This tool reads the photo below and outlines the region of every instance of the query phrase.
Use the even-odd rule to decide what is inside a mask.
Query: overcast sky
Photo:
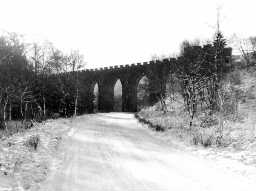
[[[15,32],[23,34],[28,38],[35,41],[48,40],[54,43],[55,46],[65,51],[72,49],[79,49],[82,54],[84,54],[88,69],[89,68],[101,67],[113,65],[129,64],[144,61],[148,61],[153,56],[171,55],[178,52],[180,43],[185,39],[191,40],[199,38],[203,40],[212,39],[216,28],[216,23],[217,7],[220,7],[220,27],[227,39],[235,34],[242,38],[249,36],[256,36],[256,27],[255,23],[256,13],[254,0],[165,0],[66,0],[0,0],[1,9],[0,12],[0,29],[3,31]]]

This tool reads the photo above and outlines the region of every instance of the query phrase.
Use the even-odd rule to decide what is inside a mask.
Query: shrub
[[[60,113],[53,113],[52,116],[53,119],[56,119],[60,117]]]
[[[33,126],[33,122],[30,120],[25,120],[27,121],[23,121],[22,124],[23,128],[28,129],[32,128]]]
[[[228,77],[230,81],[233,85],[240,85],[242,82],[241,78],[241,74],[239,70],[234,70],[236,71],[231,72]]]
[[[218,133],[216,127],[217,126],[213,126],[209,128],[200,128],[200,127],[193,130],[192,131],[192,140],[191,140],[194,145],[201,145],[205,147],[209,147],[210,146],[215,145],[217,144],[216,139],[217,141]]]
[[[246,93],[247,100],[248,99],[254,100],[255,99],[254,88],[249,88]]]
[[[196,145],[200,144],[202,139],[200,135],[201,134],[193,134],[192,138],[192,142],[195,146]]]
[[[32,149],[36,151],[38,147],[40,140],[40,136],[38,135],[33,135],[29,137],[25,143],[25,144],[27,147]]]
[[[208,128],[210,127],[218,124],[218,119],[213,115],[206,115],[200,118],[200,127],[204,128]]]
[[[3,120],[0,120],[0,130],[4,130],[5,129],[5,125]]]
[[[215,140],[214,135],[203,134],[202,138],[201,143],[204,147],[208,147],[214,144],[215,144]]]
[[[240,89],[239,89],[235,87],[230,84],[225,86],[224,86],[222,90],[222,96],[223,102],[221,114],[222,115],[226,118],[225,119],[233,120],[237,120],[238,116],[238,110],[239,100],[243,100],[244,96],[244,92]]]

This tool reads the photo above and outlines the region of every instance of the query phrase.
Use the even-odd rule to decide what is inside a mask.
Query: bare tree
[[[73,80],[75,81],[75,85],[74,104],[74,116],[78,115],[77,114],[78,99],[79,93],[79,85],[78,74],[78,70],[81,70],[84,66],[84,59],[83,55],[80,54],[78,50],[74,50],[76,51],[71,51],[70,55],[67,56],[68,62],[69,63],[67,63],[73,73]]]
[[[256,61],[256,37],[243,38],[243,39],[238,37],[235,35],[234,34],[231,40],[230,40],[234,47],[239,51],[244,62],[247,67],[254,64]]]

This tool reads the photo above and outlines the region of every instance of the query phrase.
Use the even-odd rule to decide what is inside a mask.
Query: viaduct
[[[165,59],[162,61],[153,61],[134,64],[130,65],[99,68],[100,69],[92,69],[79,72],[79,77],[84,83],[88,93],[92,94],[94,90],[95,85],[98,84],[99,91],[98,104],[98,110],[102,112],[109,112],[114,110],[114,87],[117,81],[120,80],[122,87],[122,111],[127,112],[133,112],[137,111],[137,87],[139,82],[142,77],[146,76],[149,80],[150,103],[154,103],[158,100],[158,96],[165,91],[166,83],[172,63],[174,64],[177,61],[174,59]]]
[[[153,61],[134,64],[131,65],[106,67],[97,69],[88,69],[83,71],[79,71],[79,77],[81,81],[82,79],[83,86],[89,94],[93,94],[94,88],[97,83],[99,91],[98,104],[98,110],[101,112],[110,112],[114,110],[114,87],[117,80],[120,80],[122,85],[122,112],[137,112],[137,87],[140,80],[145,75],[149,80],[149,93],[150,91],[149,100],[152,105],[157,102],[161,94],[165,93],[166,89],[166,83],[168,79],[169,74],[174,68],[176,64],[176,58],[172,58],[168,59],[164,59],[160,61]],[[226,48],[227,58],[226,62],[231,62],[232,48]]]

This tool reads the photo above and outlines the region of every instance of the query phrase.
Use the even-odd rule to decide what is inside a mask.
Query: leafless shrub
[[[246,93],[247,100],[248,99],[254,100],[255,99],[255,95],[253,91],[251,90],[253,89],[249,89]]]
[[[218,130],[218,126],[213,126],[209,128],[202,128],[200,127],[195,130],[193,130],[191,140],[192,144],[197,145],[201,145],[205,147],[209,147],[215,145],[220,146],[218,145],[225,141],[221,141],[222,137],[218,136],[220,135]]]
[[[52,116],[53,119],[56,119],[60,117],[60,114],[58,113],[53,113]]]
[[[40,136],[38,135],[34,135],[30,136],[26,141],[25,144],[27,147],[32,149],[36,151],[39,145],[40,141]]]
[[[32,128],[33,126],[33,122],[30,120],[25,120],[27,121],[23,121],[22,124],[23,128],[28,129]]]
[[[218,120],[215,116],[211,115],[207,115],[207,114],[202,117],[199,117],[200,123],[200,127],[204,128],[208,128],[212,126],[214,126],[218,124]]]
[[[236,71],[231,72],[228,77],[231,83],[232,84],[236,85],[240,85],[242,83],[241,74],[239,70],[234,70]]]

